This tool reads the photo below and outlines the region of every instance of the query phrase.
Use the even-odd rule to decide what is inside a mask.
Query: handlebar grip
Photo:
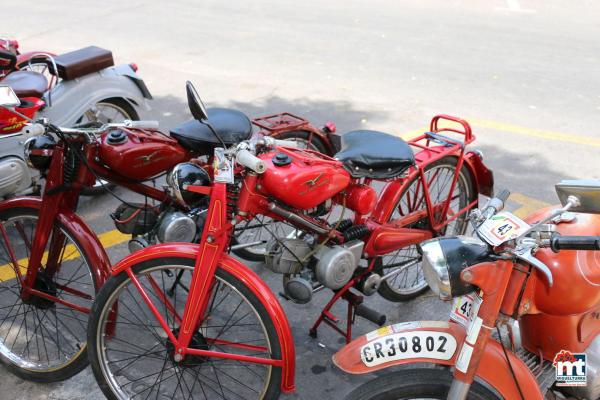
[[[159,129],[159,122],[155,120],[135,121],[129,120],[125,120],[124,123],[127,128],[138,129]]]
[[[382,326],[386,323],[386,315],[379,312],[370,308],[363,303],[357,305],[355,311],[357,315],[362,317],[372,322],[377,325]]]
[[[243,149],[236,152],[236,162],[241,165],[252,170],[260,175],[266,171],[267,167],[265,162],[247,150]]]
[[[553,251],[558,252],[562,250],[600,250],[600,236],[563,236],[555,233],[552,237],[550,241],[550,246]]]
[[[510,191],[506,189],[502,189],[495,197],[500,200],[503,202],[501,203],[505,203],[510,195]]]
[[[25,126],[22,130],[22,134],[27,137],[30,137],[43,135],[46,131],[46,129],[44,125],[37,123],[26,124]]]

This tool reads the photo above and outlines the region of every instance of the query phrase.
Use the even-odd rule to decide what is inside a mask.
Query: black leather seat
[[[15,71],[12,72],[2,79],[1,84],[4,85],[10,86],[18,97],[36,97],[41,98],[49,86],[47,80],[42,74],[31,71]]]
[[[250,138],[252,131],[252,126],[248,117],[240,111],[221,108],[211,108],[207,110],[208,117],[208,121],[214,129],[228,146]],[[194,119],[187,122],[171,130],[170,134],[174,138],[184,147],[204,155],[211,155],[215,147],[220,147],[221,143],[219,141],[207,126]]]
[[[342,135],[342,148],[334,157],[343,162],[345,167],[352,177],[357,178],[390,179],[399,176],[415,163],[412,148],[401,138],[381,132],[368,130],[356,130]]]

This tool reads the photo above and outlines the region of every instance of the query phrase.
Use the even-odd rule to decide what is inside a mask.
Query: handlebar
[[[297,141],[276,139],[272,137],[268,136],[264,136],[259,140],[259,144],[264,146],[275,147],[285,147],[298,148],[299,144]]]
[[[554,252],[558,252],[562,250],[600,250],[600,236],[562,236],[559,234],[555,233],[550,240],[550,247]]]
[[[252,170],[258,174],[261,174],[265,172],[267,168],[266,164],[264,161],[257,157],[249,151],[245,149],[241,149],[236,152],[236,162],[243,166]]]
[[[159,129],[159,122],[155,120],[145,120],[139,121],[125,120],[123,123],[126,128],[139,129]]]
[[[491,217],[503,209],[506,201],[511,193],[507,189],[503,189],[494,197],[490,199],[486,205],[482,214],[482,218],[485,220]]]

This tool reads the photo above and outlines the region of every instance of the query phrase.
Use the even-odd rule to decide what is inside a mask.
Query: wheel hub
[[[43,270],[37,272],[35,281],[33,287],[36,290],[47,294],[56,297],[57,291],[56,284],[46,274]],[[55,307],[55,302],[32,294],[25,299],[23,303],[32,305],[40,309],[47,309]]]
[[[181,367],[195,367],[200,365],[208,359],[205,357],[193,355],[187,355],[182,359],[181,355],[177,354],[173,344],[169,338],[167,338],[165,345],[171,361]],[[195,332],[189,344],[189,348],[203,350],[209,350],[209,344],[200,332]],[[176,338],[179,334],[179,328],[171,331]]]

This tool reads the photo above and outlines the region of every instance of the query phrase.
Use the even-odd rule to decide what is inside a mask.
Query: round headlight
[[[28,138],[24,144],[24,157],[29,167],[43,171],[49,168],[51,162],[53,150],[56,146],[56,142],[53,137],[44,135]]]
[[[207,199],[206,195],[185,190],[184,188],[188,185],[199,186],[209,186],[211,181],[209,175],[205,169],[195,164],[187,162],[189,163],[181,163],[177,165],[171,170],[167,176],[166,181],[173,195],[181,202],[189,206],[197,206],[203,201]]]
[[[457,237],[437,238],[423,242],[419,246],[419,250],[423,256],[422,267],[424,275],[431,289],[443,300],[449,300],[455,297],[469,293],[477,289],[474,286],[462,281],[460,277],[462,270],[472,265],[488,260],[489,250],[488,245],[474,238],[468,237],[461,236]]]

